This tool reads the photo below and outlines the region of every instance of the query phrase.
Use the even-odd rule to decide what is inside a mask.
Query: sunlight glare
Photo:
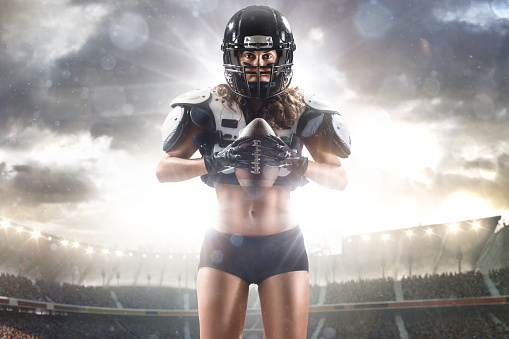
[[[485,200],[478,196],[468,192],[461,191],[449,195],[442,203],[438,211],[438,218],[445,220],[442,222],[451,222],[459,220],[470,220],[483,217],[493,214],[493,209]]]

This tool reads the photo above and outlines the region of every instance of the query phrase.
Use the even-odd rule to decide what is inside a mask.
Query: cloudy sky
[[[209,227],[215,210],[214,191],[197,180],[176,184],[158,184],[154,169],[162,155],[160,128],[174,96],[193,89],[208,87],[224,81],[220,47],[226,22],[238,10],[254,2],[217,0],[108,0],[104,1],[56,0],[5,1],[0,12],[0,217],[72,240],[117,247],[183,250],[200,243],[203,230]],[[352,156],[344,162],[351,181],[345,192],[332,192],[311,184],[294,192],[294,203],[301,219],[301,226],[309,236],[321,233],[352,234],[506,214],[509,205],[508,84],[509,60],[509,3],[505,0],[484,1],[348,0],[282,1],[257,1],[280,10],[289,20],[297,42],[293,84],[333,102],[341,110],[352,134]]]

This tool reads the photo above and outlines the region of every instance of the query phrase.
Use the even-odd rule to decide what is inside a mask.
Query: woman
[[[236,13],[227,24],[222,47],[227,85],[217,85],[214,89],[193,91],[177,97],[172,103],[173,110],[163,125],[163,149],[165,153],[157,168],[157,176],[160,182],[178,182],[201,176],[203,181],[215,189],[220,210],[218,220],[213,223],[203,243],[197,280],[198,303],[201,338],[241,338],[243,330],[250,283],[257,283],[266,338],[305,338],[307,330],[309,290],[308,261],[301,232],[290,208],[290,194],[293,189],[306,183],[308,179],[328,188],[343,190],[347,184],[347,175],[337,156],[345,158],[350,154],[350,138],[338,112],[314,97],[305,95],[295,88],[289,88],[294,47],[293,35],[286,19],[277,10],[264,6],[250,6]],[[274,184],[260,195],[250,195],[238,182],[234,169],[247,169],[253,161],[252,146],[246,146],[239,132],[256,117],[268,121],[278,138],[267,137],[261,150],[268,166],[280,167],[279,174]],[[314,161],[300,155],[303,145],[307,148]],[[189,159],[199,149],[203,158]]]

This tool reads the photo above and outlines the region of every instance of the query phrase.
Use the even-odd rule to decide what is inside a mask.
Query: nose
[[[253,66],[265,66],[267,64],[265,60],[264,60],[262,55],[257,55],[253,61]]]

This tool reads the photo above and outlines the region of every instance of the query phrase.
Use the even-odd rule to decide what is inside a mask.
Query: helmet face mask
[[[233,92],[244,97],[255,99],[263,99],[272,97],[281,93],[289,87],[293,74],[292,69],[293,53],[295,46],[292,32],[286,18],[279,12],[267,6],[250,6],[236,13],[230,20],[226,28],[222,47],[226,82]],[[239,56],[243,51],[276,51],[278,56],[278,63],[259,66],[249,65],[240,65]],[[261,75],[269,75],[269,81],[261,81]],[[247,81],[255,74],[257,81]]]
[[[277,95],[283,92],[289,86],[292,75],[291,64],[287,65],[277,66],[273,64],[262,66],[252,66],[225,64],[225,76],[228,86],[237,94],[248,98],[257,99],[269,98]],[[268,81],[261,81],[261,75],[268,75],[270,80]],[[257,81],[248,81],[251,75],[256,75]]]

